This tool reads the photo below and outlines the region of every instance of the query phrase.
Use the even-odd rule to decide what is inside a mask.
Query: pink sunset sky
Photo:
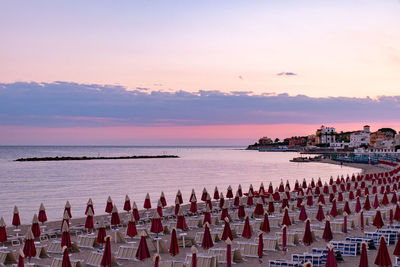
[[[255,142],[260,136],[283,137],[311,134],[322,124],[334,127],[338,130],[357,130],[367,123],[375,130],[382,127],[391,127],[400,131],[400,15],[400,2],[396,0],[318,1],[314,0],[250,1],[123,1],[77,1],[59,2],[40,0],[39,1],[5,1],[1,3],[0,37],[0,145],[90,144],[147,145],[205,145],[209,144],[242,145]]]

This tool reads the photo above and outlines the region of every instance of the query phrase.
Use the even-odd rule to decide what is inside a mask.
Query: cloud
[[[281,76],[294,76],[298,74],[291,72],[290,72],[281,72],[276,75]]]
[[[195,92],[180,91],[172,92],[143,90],[142,88],[127,90],[123,86],[72,83],[64,82],[42,83],[33,83],[18,82],[0,84],[0,125],[19,126],[52,127],[98,127],[121,126],[154,126],[169,125],[178,126],[268,124],[296,123],[301,124],[319,124],[361,122],[360,124],[371,122],[394,122],[399,121],[400,107],[400,96],[381,96],[375,99],[365,98],[333,97],[316,98],[303,95],[291,96],[287,94],[281,94],[269,93],[257,94],[251,91],[243,91],[227,92],[202,90]]]

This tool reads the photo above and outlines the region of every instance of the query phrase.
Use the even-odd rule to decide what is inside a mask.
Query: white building
[[[370,127],[367,125],[366,124],[363,131],[357,131],[350,134],[350,146],[356,148],[362,146],[368,146],[370,143]]]
[[[316,143],[319,144],[328,144],[335,143],[336,141],[336,136],[335,128],[331,127],[326,127],[322,125],[320,130],[319,128],[316,133]]]

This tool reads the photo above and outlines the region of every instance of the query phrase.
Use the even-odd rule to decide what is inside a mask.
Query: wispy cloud
[[[281,76],[293,76],[298,75],[296,73],[292,72],[281,72],[276,75]]]
[[[382,96],[375,99],[367,98],[332,97],[322,98],[315,98],[302,95],[291,96],[287,94],[266,93],[259,95],[251,91],[237,91],[228,93],[219,91],[210,91],[202,90],[195,92],[180,91],[172,92],[143,90],[143,88],[128,90],[122,86],[72,83],[64,82],[42,83],[18,83],[0,84],[0,125],[11,125],[49,127],[81,127],[138,126],[170,125],[179,126],[267,124],[297,123],[302,124],[345,123],[355,122],[366,123],[372,121],[399,121],[400,107],[400,96]]]

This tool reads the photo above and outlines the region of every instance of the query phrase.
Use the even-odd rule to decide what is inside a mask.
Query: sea
[[[331,177],[361,172],[361,169],[322,163],[293,163],[288,160],[301,155],[293,152],[262,152],[246,150],[242,147],[175,147],[111,146],[1,146],[0,151],[0,216],[4,217],[7,225],[11,225],[14,206],[18,206],[22,223],[31,223],[34,213],[38,213],[40,204],[44,203],[49,221],[61,219],[66,201],[71,202],[72,218],[83,217],[87,201],[92,198],[96,215],[105,214],[106,199],[110,196],[121,212],[126,194],[142,209],[146,193],[150,194],[152,204],[155,208],[162,190],[166,197],[168,205],[173,205],[177,191],[181,190],[185,202],[188,202],[191,191],[194,188],[199,200],[204,187],[212,196],[216,185],[220,192],[225,192],[230,184],[235,191],[240,183],[244,191],[247,191],[251,183],[257,191],[262,181],[266,188],[271,181],[275,188],[280,182],[288,180],[293,187],[295,181],[320,177],[324,182]],[[32,157],[95,156],[132,156],[134,155],[176,155],[180,158],[102,160],[68,161],[16,162],[14,159]]]

